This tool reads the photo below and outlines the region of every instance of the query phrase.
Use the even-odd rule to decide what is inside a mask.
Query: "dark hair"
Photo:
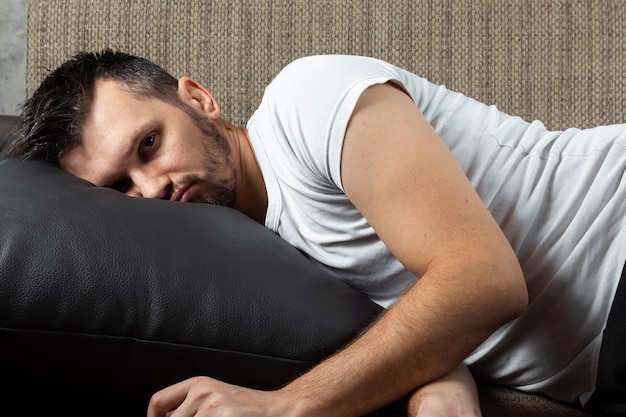
[[[81,52],[50,73],[43,81],[31,97],[23,103],[19,121],[13,130],[9,156],[16,157],[42,159],[58,163],[59,157],[79,144],[83,124],[91,106],[96,81],[103,79],[111,79],[119,82],[121,87],[140,97],[161,99],[166,102],[180,107],[184,106],[177,94],[177,79],[156,64],[146,59],[111,50],[105,50],[98,53]]]

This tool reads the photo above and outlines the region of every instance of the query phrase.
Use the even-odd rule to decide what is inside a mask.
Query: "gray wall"
[[[24,25],[24,0],[0,0],[0,114],[17,114],[18,110],[17,107],[25,99],[25,56]]]

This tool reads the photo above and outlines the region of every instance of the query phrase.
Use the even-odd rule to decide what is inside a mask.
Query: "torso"
[[[376,302],[388,308],[417,278],[398,263],[342,191],[340,164],[342,139],[353,108],[364,89],[374,84],[394,81],[404,87],[450,149],[516,251],[526,277],[531,301],[529,309],[521,318],[503,327],[484,343],[467,361],[479,375],[524,389],[541,390],[568,402],[586,396],[589,390],[603,326],[626,256],[626,191],[626,126],[620,125],[587,130],[547,131],[540,122],[528,123],[380,61],[356,57],[328,56],[300,59],[286,68],[268,88],[259,108],[248,124],[251,140],[262,169],[268,193],[266,225],[343,280],[369,295]]]

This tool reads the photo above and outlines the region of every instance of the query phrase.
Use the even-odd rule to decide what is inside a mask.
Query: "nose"
[[[169,198],[168,194],[172,188],[171,182],[167,176],[168,175],[158,174],[145,169],[136,169],[130,173],[129,178],[131,185],[126,192],[126,194],[135,197],[140,197],[156,199],[160,199]]]

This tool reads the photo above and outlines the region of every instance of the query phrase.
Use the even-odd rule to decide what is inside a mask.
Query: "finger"
[[[155,393],[151,398],[148,406],[147,417],[164,417],[167,413],[172,411],[179,407],[185,400],[191,388],[198,382],[198,378],[191,378],[165,388]]]

